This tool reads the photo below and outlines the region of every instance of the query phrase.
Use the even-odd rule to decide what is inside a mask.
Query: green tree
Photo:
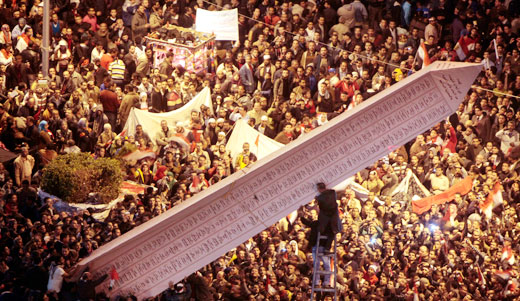
[[[104,203],[108,203],[119,195],[121,182],[123,181],[123,177],[120,161],[108,158],[103,158],[95,159],[86,153],[80,153],[78,154],[69,154],[59,156],[43,169],[41,186],[44,191],[58,197],[67,202],[76,203],[83,203],[87,201],[90,193],[96,194],[99,201]]]

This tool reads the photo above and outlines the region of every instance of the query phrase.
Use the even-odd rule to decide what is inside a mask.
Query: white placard
[[[213,34],[215,34],[217,40],[225,40],[236,41],[239,39],[238,22],[238,11],[237,9],[218,11],[210,11],[198,8],[196,11],[196,18],[195,27],[196,31]]]
[[[95,276],[101,276],[115,267],[120,277],[112,291],[108,290],[108,279],[97,288],[112,296],[131,292],[141,299],[157,295],[167,288],[170,281],[177,282],[218,258],[226,252],[244,242],[311,200],[316,195],[315,184],[321,181],[333,187],[388,153],[394,148],[411,140],[451,114],[456,110],[481,69],[479,64],[448,62],[436,62],[376,95],[352,110],[339,116],[308,134],[305,138],[297,139],[246,169],[241,170],[176,207],[101,247],[81,262],[80,266],[89,265]]]

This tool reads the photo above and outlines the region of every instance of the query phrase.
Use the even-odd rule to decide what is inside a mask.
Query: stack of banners
[[[95,250],[91,255],[79,262],[79,269],[88,265],[95,278],[108,274],[114,266],[120,276],[110,291],[108,279],[95,288],[111,297],[131,293],[141,300],[155,296],[167,289],[170,282],[178,282],[269,227],[310,201],[316,196],[316,183],[322,182],[332,188],[389,153],[391,146],[404,144],[451,115],[458,107],[482,68],[480,64],[437,61],[386,89],[352,109],[340,115],[309,133],[301,139],[295,140],[248,167],[244,168],[169,210]]]
[[[142,194],[148,186],[134,182],[130,181],[123,181],[120,188],[121,190],[118,197],[107,204],[72,203],[68,203],[63,201],[57,197],[49,194],[40,189],[38,192],[38,197],[42,200],[49,197],[55,200],[54,207],[58,212],[66,212],[70,214],[77,213],[86,210],[90,208],[93,209],[92,217],[99,221],[104,221],[109,215],[110,211],[113,207],[124,199],[125,195],[135,195]]]
[[[391,193],[393,202],[399,202],[402,204],[406,204],[418,198],[423,199],[431,196],[431,193],[422,184],[417,177],[411,170],[407,170],[406,176]]]
[[[471,191],[473,184],[473,180],[471,177],[467,177],[451,187],[447,190],[439,194],[430,196],[422,199],[412,201],[412,208],[414,213],[418,214],[422,214],[430,210],[433,205],[439,205],[444,204],[454,199],[456,193],[460,193],[461,195],[465,195]]]
[[[249,143],[250,152],[256,155],[257,159],[259,160],[265,157],[284,146],[284,145],[262,134],[247,124],[243,119],[239,119],[235,124],[232,132],[226,145],[226,149],[229,151],[234,164],[238,155],[242,152],[244,143]]]
[[[143,131],[147,133],[154,144],[155,144],[155,139],[157,135],[161,130],[161,121],[166,119],[171,131],[173,126],[178,122],[185,122],[191,118],[191,112],[194,111],[201,112],[200,107],[203,105],[208,106],[213,115],[213,109],[210,91],[211,90],[207,87],[201,91],[189,102],[179,109],[170,112],[162,113],[150,113],[150,112],[134,108],[131,109],[129,116],[123,130],[129,135],[135,134],[136,125],[142,125]]]

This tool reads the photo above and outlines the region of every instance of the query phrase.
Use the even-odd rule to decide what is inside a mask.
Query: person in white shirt
[[[517,146],[520,141],[520,135],[515,129],[515,125],[514,121],[510,121],[507,123],[507,127],[501,130],[496,133],[496,137],[500,140],[501,143],[500,148],[503,153],[507,156],[509,153],[511,148]]]
[[[247,113],[246,108],[243,106],[239,106],[238,108],[234,108],[236,109],[230,114],[229,119],[234,122],[235,122],[240,119],[242,119],[247,122],[250,118],[248,114]]]
[[[48,292],[60,293],[62,287],[63,281],[63,279],[70,276],[64,269],[63,267],[64,261],[64,259],[65,258],[61,257],[58,259],[58,263],[53,262],[50,267],[49,272],[49,279],[47,287]]]
[[[101,61],[101,58],[105,52],[105,51],[103,48],[102,44],[99,44],[92,50],[91,55],[91,62],[96,62],[97,60]]]

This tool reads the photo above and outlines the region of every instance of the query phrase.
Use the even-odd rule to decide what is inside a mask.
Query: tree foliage
[[[85,203],[89,198],[89,194],[93,193],[97,195],[97,199],[103,203],[107,203],[117,197],[120,191],[120,186],[123,179],[120,163],[118,160],[107,158],[101,158],[95,159],[86,153],[80,153],[78,154],[69,154],[59,156],[43,169],[41,186],[44,191],[58,197],[67,202],[74,203]]]

